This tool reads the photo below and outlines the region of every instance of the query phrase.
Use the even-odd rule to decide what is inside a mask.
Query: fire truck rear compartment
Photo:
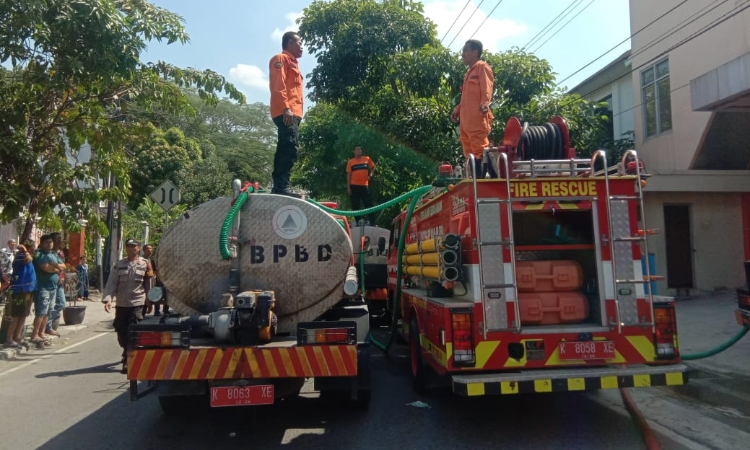
[[[549,210],[515,211],[513,215],[514,234],[517,265],[517,281],[519,285],[519,308],[523,327],[541,328],[554,326],[585,325],[604,326],[603,299],[599,287],[599,269],[593,214],[591,210],[547,209]],[[569,203],[573,208],[576,203]]]

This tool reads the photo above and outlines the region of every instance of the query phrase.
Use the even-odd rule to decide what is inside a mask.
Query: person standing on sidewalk
[[[353,151],[354,157],[349,160],[346,168],[347,178],[347,191],[351,201],[352,210],[360,210],[362,205],[366,209],[373,207],[369,189],[369,182],[375,171],[375,165],[369,156],[363,156],[363,151],[361,146],[356,146]],[[374,225],[374,221],[372,215],[366,216],[358,216],[354,219],[359,223],[363,218],[368,221],[370,225]]]
[[[54,300],[49,308],[49,317],[46,326],[45,334],[55,336],[61,336],[57,330],[62,312],[66,305],[65,288],[65,268],[66,256],[63,250],[63,243],[62,234],[58,232],[50,233],[53,241],[53,250],[61,261],[62,267],[58,274],[58,289]]]
[[[24,341],[24,331],[26,319],[30,314],[33,299],[33,295],[37,288],[37,283],[36,276],[33,264],[33,254],[24,245],[18,245],[15,259],[13,263],[13,275],[11,283],[12,296],[11,303],[11,313],[12,321],[8,332],[5,347],[20,347]]]
[[[77,267],[78,279],[77,293],[77,297],[84,300],[89,300],[89,275],[87,262],[85,253],[84,255],[80,255],[79,261],[81,261]]]
[[[40,242],[40,246],[34,257],[34,265],[37,281],[37,289],[35,299],[35,311],[34,328],[32,334],[31,342],[41,345],[49,345],[45,331],[46,325],[48,321],[50,307],[56,300],[58,288],[59,274],[65,267],[64,263],[60,260],[53,248],[53,239],[51,235],[42,235]]]
[[[122,368],[121,373],[127,374],[127,355],[128,333],[130,325],[139,323],[143,318],[143,308],[153,275],[153,271],[149,262],[139,255],[141,245],[139,241],[129,238],[125,243],[127,257],[118,261],[113,268],[104,290],[102,299],[105,311],[110,312],[114,296],[115,302],[115,316],[113,325],[117,335],[118,342],[122,350]]]
[[[290,191],[289,186],[291,171],[298,157],[299,145],[299,128],[303,113],[303,79],[297,60],[303,55],[301,37],[296,32],[285,32],[282,38],[282,53],[275,55],[269,62],[270,111],[271,117],[278,130],[278,139],[272,175],[273,181],[272,193],[300,198],[297,194]]]

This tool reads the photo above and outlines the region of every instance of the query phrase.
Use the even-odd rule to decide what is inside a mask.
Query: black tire
[[[184,415],[197,412],[208,409],[208,397],[199,395],[190,395],[186,396],[158,396],[159,403],[163,413],[167,415],[178,416]]]
[[[418,393],[424,393],[427,389],[426,384],[425,369],[421,353],[421,348],[419,338],[419,331],[417,322],[415,318],[412,318],[410,324],[409,332],[410,350],[410,363],[412,378],[412,386],[414,391]]]

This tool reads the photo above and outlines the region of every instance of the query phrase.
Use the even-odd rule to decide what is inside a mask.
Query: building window
[[[669,64],[668,60],[664,60],[641,72],[642,100],[644,113],[645,131],[645,136],[648,137],[656,135],[672,129],[671,113],[671,98],[669,72]]]

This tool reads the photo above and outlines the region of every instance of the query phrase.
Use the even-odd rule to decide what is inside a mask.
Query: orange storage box
[[[583,275],[581,265],[575,261],[569,260],[540,260],[538,261],[518,261],[516,264],[516,278],[519,292],[546,292],[575,291],[581,288],[583,280]]]
[[[552,292],[548,293],[519,293],[519,302],[521,321],[522,325],[549,325],[578,323],[587,319],[589,314],[588,300],[585,295],[579,292]]]

